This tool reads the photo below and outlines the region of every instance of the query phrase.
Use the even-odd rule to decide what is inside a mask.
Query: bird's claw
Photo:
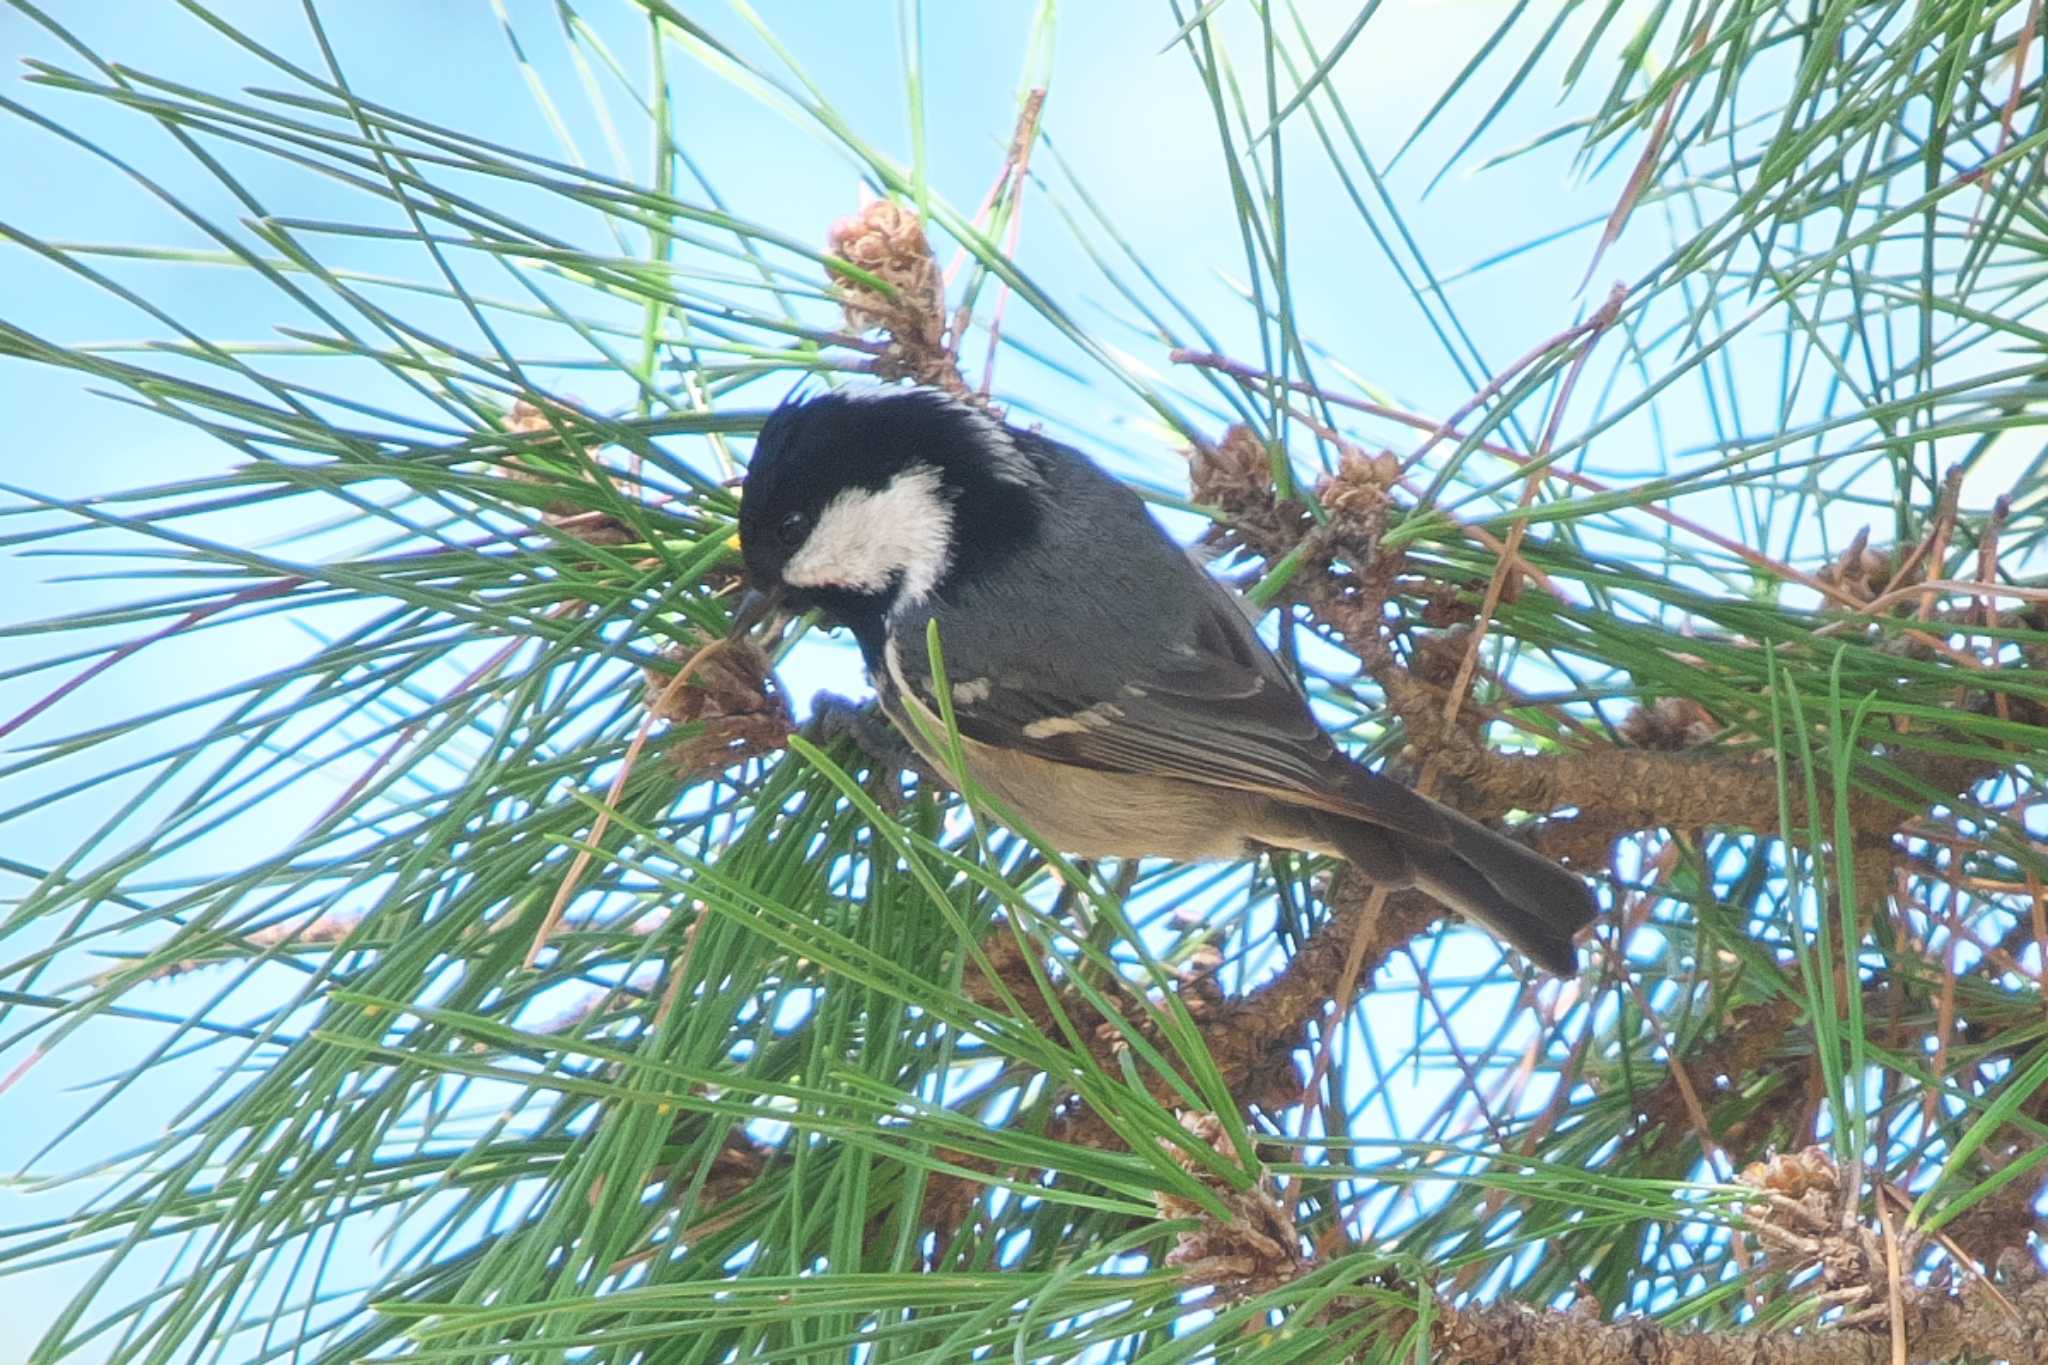
[[[861,703],[832,693],[818,693],[813,701],[812,714],[799,731],[808,741],[823,746],[842,738],[849,739],[871,763],[882,805],[893,815],[904,807],[901,784],[896,778],[905,771],[915,774],[922,783],[938,783],[937,777],[873,701]]]

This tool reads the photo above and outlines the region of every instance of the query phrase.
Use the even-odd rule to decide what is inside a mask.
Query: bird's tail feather
[[[1583,879],[1507,836],[1446,808],[1451,837],[1445,844],[1429,844],[1401,837],[1361,821],[1331,820],[1326,827],[1331,843],[1373,881],[1389,885],[1411,885],[1484,926],[1550,972],[1568,977],[1578,970],[1572,937],[1594,917],[1595,903]]]

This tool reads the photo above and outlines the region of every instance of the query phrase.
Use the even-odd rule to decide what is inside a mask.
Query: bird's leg
[[[944,785],[883,713],[877,701],[859,703],[832,693],[821,692],[813,698],[812,715],[800,729],[805,738],[823,747],[842,737],[849,739],[871,763],[876,778],[880,779],[885,805],[894,811],[902,808],[901,784],[894,777],[904,771],[914,773],[922,783]]]

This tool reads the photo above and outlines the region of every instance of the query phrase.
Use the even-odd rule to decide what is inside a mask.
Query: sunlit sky
[[[1209,108],[1163,4],[1082,4],[1061,13],[1041,164],[1054,186],[1028,195],[1018,261],[1033,279],[1142,368],[1169,366],[1066,229],[1061,214],[1084,212],[1068,180],[1084,185],[1127,240],[1232,351],[1256,359],[1258,337],[1238,291],[1247,271]],[[1589,291],[1580,288],[1627,165],[1580,174],[1567,139],[1475,174],[1474,166],[1564,121],[1553,60],[1449,175],[1423,191],[1487,100],[1468,98],[1391,171],[1386,188],[1486,360],[1500,365],[1581,317],[1611,280],[1638,274],[1664,239],[1656,228],[1609,251]],[[1298,325],[1340,366],[1420,413],[1449,413],[1475,386],[1436,338],[1297,120],[1287,136]],[[488,6],[352,0],[320,9],[356,94],[517,147],[567,155]],[[11,422],[1,482],[64,499],[221,469],[235,457],[224,447],[44,368],[0,362],[0,401]],[[853,165],[793,120],[674,53],[679,139],[734,212],[813,242],[860,201]],[[1014,119],[1021,50],[1036,4],[925,5],[929,177],[935,192],[970,211],[996,176]],[[200,232],[87,148],[16,120],[0,136],[0,222],[51,239],[203,246]],[[1389,1],[1334,75],[1362,139],[1384,162],[1508,5],[1495,0]],[[891,5],[760,0],[758,12],[858,130],[894,155],[910,155],[900,35]],[[199,694],[301,653],[310,642],[289,620],[275,619],[225,635],[164,642],[121,665],[5,744],[40,742]],[[1069,382],[1011,355],[997,368],[998,391],[1060,436],[1097,444],[1121,470],[1170,489],[1184,482],[1176,454],[1143,406],[1111,384]],[[67,7],[79,37],[102,55],[215,92],[283,82],[174,6],[129,3]],[[0,1167],[19,1168],[79,1109],[77,1087],[134,1064],[154,1035],[130,1023],[90,1025],[6,1094]],[[103,103],[10,80],[1,91],[229,222],[243,211],[156,127]],[[112,260],[107,272],[204,335],[259,342],[294,324],[271,290],[218,268]],[[164,336],[164,326],[17,248],[2,247],[0,317],[63,342]],[[506,0],[535,75],[553,96],[582,156],[604,170],[645,178],[648,137],[628,105],[614,101],[628,164],[616,166],[545,2]],[[73,1170],[141,1138],[211,1078],[202,1067],[168,1062],[129,1089],[119,1115],[35,1161],[39,1171]],[[133,583],[60,580],[110,564],[0,558],[0,621],[58,616],[137,596]],[[85,1271],[71,1265],[0,1282],[0,1358],[17,1359]],[[0,854],[48,864],[111,814],[107,796],[60,803],[4,826]],[[324,183],[251,160],[250,188],[283,215],[350,218],[361,202]],[[309,68],[321,62],[300,7],[254,1],[213,8]],[[329,260],[423,279],[431,266],[413,247],[326,239]],[[83,60],[13,10],[0,11],[0,50],[78,68]],[[636,79],[645,66],[644,34],[623,9],[593,4],[591,17]],[[1638,425],[1595,447],[1594,468],[1618,481],[1653,468]],[[302,827],[354,774],[341,772],[263,814],[273,833]],[[54,1217],[78,1197],[75,1186],[51,1196],[0,1193],[0,1223]],[[561,375],[561,389],[598,408],[626,401],[625,384],[587,371]],[[0,718],[15,714],[68,672],[0,678]],[[766,49],[723,5],[681,7],[753,55]],[[524,205],[559,233],[596,246],[597,223],[551,204]],[[1673,449],[1707,437],[1684,426],[1701,399],[1677,391],[1662,408]],[[166,1012],[190,1011],[216,989],[200,977],[159,987]],[[7,808],[75,781],[60,765],[5,790]],[[1341,32],[1355,6],[1325,2],[1302,7],[1321,42]],[[0,640],[0,671],[60,648],[33,635]],[[257,544],[286,530],[255,516],[209,528]],[[817,681],[855,691],[845,653],[811,661]],[[1557,238],[1462,279],[1459,272],[1554,233]],[[1009,322],[1025,340],[1049,336],[1012,306]],[[52,987],[94,967],[84,962],[40,984]]]

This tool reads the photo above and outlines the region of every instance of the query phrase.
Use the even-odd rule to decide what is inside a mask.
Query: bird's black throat
[[[864,663],[871,673],[880,667],[886,642],[888,613],[896,596],[897,584],[893,582],[885,592],[862,592],[833,588],[815,588],[789,594],[787,600],[793,608],[819,611],[830,626],[848,629],[854,636],[862,652]]]

